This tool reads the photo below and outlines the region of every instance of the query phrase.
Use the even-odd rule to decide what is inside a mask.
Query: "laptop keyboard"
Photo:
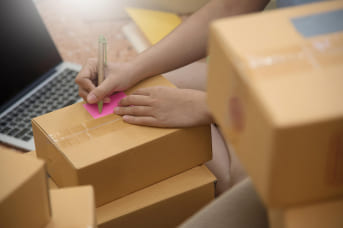
[[[79,100],[78,91],[78,87],[75,83],[74,80],[78,72],[70,69],[66,69],[47,84],[41,88],[29,98],[24,101],[14,109],[1,118],[0,123],[0,133],[8,135],[28,142],[33,136],[31,124],[31,119],[41,115],[61,108],[72,104]]]

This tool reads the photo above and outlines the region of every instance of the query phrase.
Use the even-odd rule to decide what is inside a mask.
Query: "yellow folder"
[[[126,11],[136,24],[143,33],[148,40],[152,45],[155,44],[177,27],[181,23],[181,19],[178,15],[171,13],[159,11],[143,9],[133,8],[127,8]]]

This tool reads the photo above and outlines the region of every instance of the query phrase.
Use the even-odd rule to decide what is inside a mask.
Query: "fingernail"
[[[104,99],[104,103],[110,103],[111,101],[112,100],[108,97],[107,97],[105,98]]]
[[[87,98],[88,103],[95,103],[97,101],[97,97],[93,94],[92,93],[88,95]]]
[[[119,107],[115,107],[114,109],[114,113],[117,113],[119,111]]]

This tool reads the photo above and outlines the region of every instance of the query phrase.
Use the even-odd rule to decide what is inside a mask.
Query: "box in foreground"
[[[84,186],[80,187],[72,187],[68,188],[54,189],[50,190],[50,195],[52,211],[52,217],[49,223],[45,228],[67,228],[71,227],[76,228],[93,228],[97,227],[96,225],[95,210],[95,204],[93,188],[90,186]]]
[[[257,190],[267,205],[271,207],[281,207],[319,200],[329,199],[343,194],[343,107],[342,103],[343,91],[343,34],[341,26],[343,7],[343,1],[332,1],[312,4],[216,21],[211,27],[209,76],[208,83],[208,104],[216,120],[222,129],[227,140],[234,148],[241,162],[252,178]]]
[[[2,151],[0,155],[0,227],[12,228],[25,227],[44,227],[49,221],[51,216],[46,170],[42,160],[14,152]]]

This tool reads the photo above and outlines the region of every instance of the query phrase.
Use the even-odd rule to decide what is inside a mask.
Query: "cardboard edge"
[[[41,195],[39,196],[45,198],[47,202],[49,220],[45,221],[46,226],[49,222],[52,216],[52,211],[50,198],[49,189],[46,170],[45,163],[42,159],[36,158],[39,162],[39,168],[33,172],[31,176],[24,181],[19,185],[17,187],[14,191],[11,192],[6,196],[2,202],[6,202],[6,200],[17,194],[25,188],[26,186],[30,186],[30,182],[31,182],[35,179],[39,179],[43,177],[45,183],[44,184],[45,188],[43,191],[45,192],[45,196]],[[34,186],[37,187],[39,186]]]
[[[214,183],[216,180],[216,179],[212,173],[211,175],[207,169],[207,171],[211,176],[212,174],[212,180],[207,183],[202,184],[197,186],[196,188],[190,189],[186,191],[179,193],[173,196],[167,198],[163,200],[163,203],[167,203],[174,200],[175,199],[181,197],[179,196],[184,196],[195,191],[199,191],[208,188],[206,187],[210,187],[212,190],[212,197],[213,195],[212,201],[215,197],[215,187]],[[131,214],[130,213],[131,216],[135,214],[140,212],[142,210],[152,209],[158,205],[162,204],[160,200],[159,202],[155,202],[146,206],[138,208],[138,209]],[[110,224],[111,220],[108,219],[103,221],[102,225],[106,227],[109,222]],[[116,218],[116,220],[124,218],[128,215],[126,214],[124,214]],[[204,205],[203,206],[203,207],[207,205],[208,204]],[[211,202],[210,200],[208,203]],[[201,208],[197,209],[200,210]]]
[[[11,197],[11,195],[15,193],[17,190],[21,188],[29,182],[30,182],[32,178],[38,174],[41,170],[42,169],[46,172],[45,162],[41,159],[40,158],[36,158],[40,164],[36,164],[40,167],[33,171],[31,176],[22,182],[16,187],[14,191],[8,192],[8,194],[6,195],[2,195],[4,196],[3,198],[5,199]],[[14,152],[15,153],[19,154],[18,152]],[[10,152],[10,153],[14,153],[12,152]],[[25,156],[24,153],[23,155]],[[31,157],[30,159],[32,159]]]
[[[85,182],[84,180],[88,175],[89,169],[93,169],[100,164],[106,160],[106,164],[111,162],[112,159],[115,159],[124,154],[128,155],[130,152],[130,157],[135,154],[142,150],[147,150],[147,148],[156,147],[160,144],[164,144],[163,139],[174,137],[174,142],[181,137],[185,136],[190,137],[189,130],[198,132],[201,131],[201,135],[208,137],[208,141],[209,143],[208,147],[209,151],[205,153],[205,149],[202,149],[202,154],[196,156],[196,160],[194,159],[195,155],[193,155],[192,165],[184,165],[176,171],[168,170],[167,174],[164,174],[162,178],[158,178],[154,174],[154,180],[147,185],[146,184],[142,185],[136,189],[132,190],[133,188],[125,193],[121,193],[109,200],[103,200],[99,197],[96,198],[97,204],[96,202],[97,207],[105,204],[130,194],[134,192],[145,188],[153,185],[168,178],[179,174],[194,167],[201,165],[208,161],[212,159],[211,130],[210,125],[206,125],[202,126],[190,128],[172,131],[170,134],[167,134],[157,138],[154,140],[140,144],[139,143],[139,147],[133,147],[120,153],[121,154],[116,154],[103,160],[97,162],[90,165],[79,168],[77,173],[78,177],[79,184],[91,184],[95,182]],[[98,188],[98,185],[94,185],[94,188]],[[198,154],[198,151],[195,152]],[[186,163],[189,164],[190,162]]]
[[[90,185],[84,185],[80,186],[75,186],[64,188],[51,189],[49,190],[49,194],[50,194],[55,191],[59,191],[59,193],[64,190],[69,190],[76,189],[81,190],[79,189],[83,188],[83,191],[88,191],[89,195],[91,195],[91,200],[90,198],[91,204],[91,214],[93,215],[91,221],[92,219],[92,226],[87,226],[87,228],[93,228],[97,227],[97,224],[95,210],[95,203],[94,190],[92,186]],[[50,227],[50,224],[54,219],[54,218],[53,214],[50,221],[50,223],[49,222],[46,227]],[[68,202],[65,202],[65,203],[67,207]],[[52,213],[54,212],[52,209]],[[54,197],[53,195],[52,197]]]
[[[207,179],[206,183],[198,184],[196,188],[196,189],[204,187],[208,185],[212,185],[213,187],[213,198],[215,198],[215,184],[217,180],[217,179],[211,171],[204,165],[200,165],[193,168],[185,171],[185,172],[189,171],[193,169],[201,169],[201,172],[208,177],[205,178]],[[169,200],[175,197],[177,197],[183,194],[188,193],[194,191],[195,188],[191,189],[186,190],[188,191],[181,192],[171,197],[166,198],[166,200]],[[175,177],[178,175],[180,175],[180,173],[174,176],[167,178],[156,183],[148,186],[143,189],[148,188],[157,184],[161,182],[166,181],[171,178]],[[159,204],[159,202],[155,202],[147,206],[138,208],[137,210],[141,210],[148,207],[152,206],[156,204]],[[126,195],[133,194],[137,191],[133,192]],[[124,215],[117,217],[119,218],[126,215]],[[141,190],[136,190],[139,191]]]
[[[247,101],[252,104],[256,112],[260,113],[259,118],[265,122],[267,126],[271,127],[267,130],[270,132],[274,132],[278,129],[283,129],[282,125],[279,124],[273,116],[263,104],[262,99],[259,95],[255,87],[250,83],[249,83],[246,71],[240,67],[237,66],[237,62],[239,62],[239,54],[235,52],[230,42],[226,42],[225,37],[223,34],[222,29],[227,20],[232,20],[227,18],[223,18],[215,21],[210,25],[210,30],[211,36],[210,40],[213,47],[213,43],[217,43],[217,46],[222,49],[222,53],[228,61],[229,61],[233,71],[238,75],[242,75],[242,77],[237,77],[237,83],[241,83],[245,89],[244,93],[247,93]],[[271,198],[269,193],[273,185],[270,181],[265,181],[268,183],[262,187],[264,189],[258,192],[266,193],[261,195],[263,199]],[[266,178],[266,180],[270,180],[273,174],[269,172],[266,172],[270,174]],[[269,163],[270,164],[266,169],[271,170],[274,163]],[[254,187],[255,185],[258,190],[262,189],[260,185],[256,185],[253,179]],[[275,154],[271,153],[270,159],[274,160]],[[268,150],[271,151],[274,146],[273,142]],[[277,135],[273,134],[272,137],[277,139]],[[244,161],[241,165],[245,166]],[[217,116],[214,115],[214,118],[217,119]],[[245,170],[249,170],[246,166]],[[210,100],[207,100],[208,105]],[[211,107],[211,105],[208,106]]]
[[[35,132],[35,128],[37,128],[38,133],[40,133],[44,135],[44,136],[48,141],[59,153],[59,155],[61,155],[63,160],[66,161],[68,166],[73,170],[74,170],[75,178],[77,183],[75,183],[75,185],[79,185],[78,184],[79,175],[76,168],[73,164],[67,157],[53,141],[51,138],[43,128],[42,128],[37,120],[38,117],[35,118],[31,120],[32,124],[33,132]],[[37,150],[35,150],[35,156],[45,161],[47,168],[48,171],[48,165],[44,157],[40,157],[40,156]],[[52,175],[51,177],[53,178]],[[48,159],[47,157],[46,159]],[[49,174],[49,171],[48,172]]]

